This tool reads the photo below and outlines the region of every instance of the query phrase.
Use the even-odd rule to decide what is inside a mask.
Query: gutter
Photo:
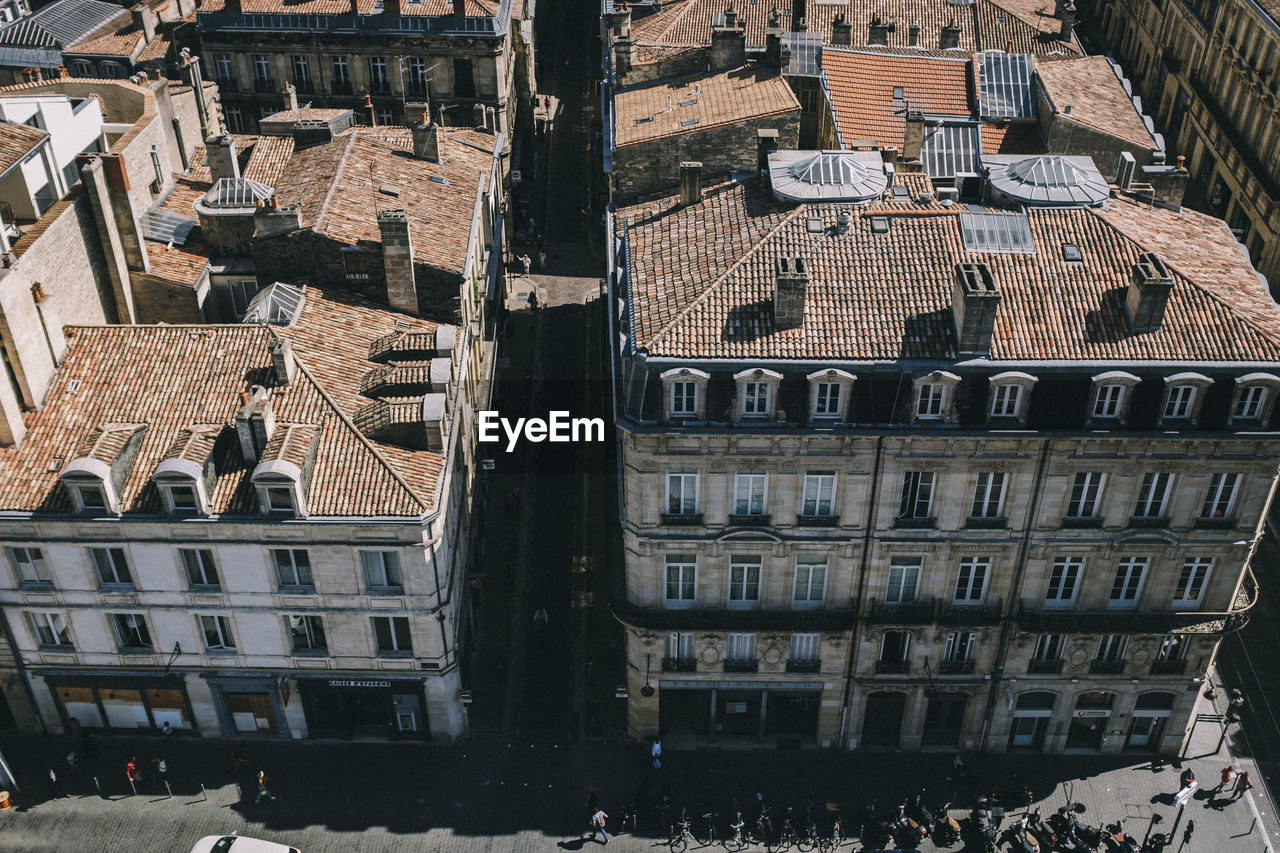
[[[860,646],[858,642],[858,623],[861,617],[871,550],[873,542],[873,524],[879,489],[884,435],[877,438],[872,477],[868,498],[867,516],[859,571],[858,586],[854,617],[854,629],[851,633],[849,653],[842,702],[840,736],[841,750],[847,742],[847,737],[850,726],[850,716],[853,711],[851,703],[854,673],[856,672]]]

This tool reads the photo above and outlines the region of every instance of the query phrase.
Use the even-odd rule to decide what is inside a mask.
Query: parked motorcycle
[[[1041,853],[1040,842],[1029,828],[1030,820],[1030,813],[1024,813],[1022,817],[1012,825],[1012,834],[1017,845],[1014,849],[1019,849],[1028,853]]]
[[[1105,837],[1110,848],[1121,853],[1139,853],[1139,841],[1130,833],[1126,833],[1124,825],[1126,819],[1122,819],[1106,827],[1107,834]]]
[[[908,818],[914,822],[918,840],[922,840],[930,835],[934,820],[934,814],[928,807],[924,798],[924,793],[923,789],[914,799],[908,808],[906,813]]]
[[[934,841],[936,845],[947,847],[960,841],[961,831],[960,823],[950,816],[949,811],[951,804],[949,800],[936,810],[933,828]]]
[[[928,826],[913,818],[907,811],[907,799],[898,805],[897,817],[893,825],[894,836],[901,842],[910,839],[910,846],[914,847],[928,835]]]
[[[1028,827],[1042,845],[1047,849],[1051,849],[1058,844],[1057,834],[1041,817],[1041,809],[1037,806],[1032,812]]]
[[[1051,825],[1058,830],[1060,846],[1067,847],[1075,851],[1095,851],[1101,846],[1104,833],[1102,829],[1090,825],[1080,820],[1075,809],[1063,806],[1050,820]]]
[[[970,824],[980,844],[987,853],[995,853],[999,836],[999,829],[1004,817],[1004,810],[993,800],[984,797],[980,797],[970,815]]]

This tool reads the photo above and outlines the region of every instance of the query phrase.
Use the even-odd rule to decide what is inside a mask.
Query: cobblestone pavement
[[[1094,825],[1127,816],[1130,829],[1145,832],[1153,812],[1165,818],[1157,830],[1173,831],[1175,852],[1189,818],[1196,823],[1188,851],[1264,851],[1263,826],[1277,838],[1276,821],[1258,791],[1230,805],[1201,793],[1180,816],[1170,803],[1180,767],[1113,757],[968,757],[972,782],[948,781],[952,756],[761,750],[666,751],[661,771],[649,768],[646,747],[625,743],[534,744],[481,741],[445,746],[427,744],[244,742],[250,765],[233,776],[229,741],[99,738],[96,759],[86,759],[86,771],[96,772],[103,793],[97,795],[91,778],[66,778],[70,798],[50,801],[42,775],[49,766],[64,771],[65,739],[10,736],[0,746],[23,786],[12,809],[0,812],[0,848],[10,853],[30,851],[157,851],[185,853],[199,836],[233,831],[292,844],[306,853],[346,851],[472,850],[513,851],[592,848],[585,839],[587,797],[593,791],[615,824],[622,805],[646,779],[653,791],[669,784],[675,803],[687,800],[694,811],[713,795],[725,810],[729,796],[746,801],[759,789],[771,803],[803,805],[807,795],[842,804],[848,816],[874,795],[890,804],[926,786],[930,802],[954,796],[957,806],[970,804],[973,792],[1021,777],[1047,813],[1067,802],[1083,802],[1086,820]],[[124,763],[133,754],[146,769],[161,751],[169,763],[173,796],[169,798],[153,772],[147,773],[134,796],[124,775]],[[621,835],[610,849],[641,853],[659,846],[660,822],[650,810],[642,809],[638,836]],[[1211,754],[1188,760],[1202,782],[1214,783],[1227,754],[1213,755],[1217,734],[1202,725],[1195,746]],[[264,769],[279,800],[253,805],[252,775]]]

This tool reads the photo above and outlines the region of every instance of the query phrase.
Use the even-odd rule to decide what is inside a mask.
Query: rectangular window
[[[667,608],[687,608],[694,606],[696,586],[696,563],[693,555],[670,555],[666,557],[665,570],[665,600]]]
[[[80,484],[75,486],[77,491],[80,505],[82,510],[87,512],[98,511],[105,511],[107,507],[105,493],[99,485]]]
[[[1075,601],[1084,560],[1077,558],[1059,558],[1054,561],[1045,598],[1045,607],[1053,609],[1070,608]]]
[[[667,489],[666,512],[671,515],[697,515],[698,474],[690,472],[669,472],[667,478]]]
[[[1173,475],[1166,473],[1149,473],[1144,475],[1133,515],[1142,518],[1158,518],[1164,516]]]
[[[382,653],[412,653],[412,647],[410,635],[409,621],[408,617],[372,617],[371,619],[377,652]]]
[[[1256,420],[1260,418],[1266,399],[1267,387],[1259,385],[1253,385],[1242,388],[1236,402],[1233,414],[1233,419],[1239,419]]]
[[[241,108],[236,105],[223,105],[223,112],[228,131],[235,133],[242,133],[244,125]]]
[[[734,506],[734,515],[763,515],[765,511],[765,500],[766,474],[762,472],[740,472],[735,475]]]
[[[917,519],[931,518],[931,505],[935,479],[934,472],[909,471],[904,473],[902,494],[898,518]]]
[[[813,417],[818,418],[839,418],[841,411],[841,385],[837,382],[818,382],[816,388]]]
[[[817,661],[819,657],[819,635],[815,633],[793,634],[790,638],[790,644],[789,659],[793,661]]]
[[[110,618],[120,651],[133,650],[150,650],[154,647],[146,622],[145,617],[141,614],[111,614]]]
[[[164,488],[167,493],[171,509],[174,514],[185,515],[190,515],[198,513],[199,509],[196,492],[192,486],[180,485],[165,485]]]
[[[51,613],[32,613],[28,612],[27,618],[33,632],[37,638],[39,645],[49,647],[68,647],[72,646],[69,630],[63,615]]]
[[[882,638],[879,661],[883,665],[904,665],[907,661],[910,642],[910,634],[906,632],[897,632],[891,631],[885,633]]]
[[[218,83],[234,83],[235,79],[234,69],[232,56],[227,54],[214,54],[214,65],[215,77]]]
[[[941,418],[944,392],[944,386],[940,383],[921,383],[918,388],[917,411],[917,419],[936,419]]]
[[[298,587],[315,589],[309,558],[309,552],[304,549],[272,549],[271,554],[280,587]]]
[[[429,94],[429,73],[427,61],[423,58],[413,57],[408,59],[409,94],[424,96]]]
[[[204,639],[205,648],[210,651],[234,651],[236,647],[232,632],[229,618],[221,615],[202,615],[198,616],[201,633]]]
[[[830,517],[834,515],[834,494],[835,472],[812,472],[805,475],[803,486],[801,515],[809,517]]]
[[[361,551],[360,555],[366,587],[370,590],[391,590],[403,593],[403,583],[398,553],[391,551]]]
[[[474,98],[476,94],[474,79],[472,60],[468,58],[455,57],[453,61],[453,96],[459,98]]]
[[[101,586],[118,585],[132,585],[132,580],[124,550],[120,548],[109,548],[102,547],[89,549],[96,571]]]
[[[1124,661],[1127,647],[1127,636],[1122,634],[1109,634],[1101,636],[1095,660],[1114,662]]]
[[[944,646],[943,659],[947,661],[961,662],[973,660],[973,655],[976,644],[977,632],[955,632],[947,635]]]
[[[1195,399],[1196,387],[1191,385],[1181,385],[1170,388],[1166,402],[1163,417],[1167,419],[1185,419],[1189,417],[1192,410],[1192,405]]]
[[[1199,607],[1203,599],[1207,580],[1213,564],[1212,559],[1196,558],[1184,562],[1176,588],[1173,604],[1174,609],[1194,609]]]
[[[268,512],[275,514],[294,514],[295,510],[293,489],[288,486],[271,486],[264,489]]]
[[[1177,634],[1170,634],[1163,637],[1156,658],[1158,662],[1171,662],[1182,661],[1186,659],[1190,643],[1187,635]]]
[[[889,568],[889,577],[885,597],[885,604],[898,604],[911,603],[917,601],[922,558],[916,557],[895,557]]]
[[[990,558],[971,558],[961,561],[959,569],[953,600],[954,604],[980,604],[984,600],[986,586],[990,565]]]
[[[664,657],[672,661],[692,661],[694,657],[694,635],[690,633],[668,632],[665,637],[664,652]]]
[[[270,57],[263,55],[252,55],[252,64],[254,73],[255,85],[258,91],[270,91],[273,85]]]
[[[1019,410],[1023,388],[1019,385],[1013,384],[1001,384],[993,388],[991,417],[1018,417]]]
[[[370,278],[368,253],[359,249],[343,250],[342,255],[346,280],[351,281],[366,281]]]
[[[692,381],[673,381],[670,385],[670,411],[672,416],[689,417],[695,416],[697,411],[697,383]]]
[[[793,596],[793,607],[814,607],[820,605],[824,600],[827,571],[827,561],[825,557],[798,557],[796,564],[796,571]]]
[[[301,55],[292,55],[291,62],[294,84],[299,93],[309,93],[313,91],[313,86],[310,65],[308,57]]]
[[[386,94],[390,89],[387,73],[387,66],[386,59],[382,57],[370,56],[368,61],[370,80],[370,92],[377,94]]]
[[[1003,502],[1006,474],[998,472],[985,473],[979,473],[970,515],[975,518],[1000,518],[1003,514]]]
[[[752,633],[729,633],[728,638],[728,647],[727,656],[728,660],[741,661],[754,660],[756,635]]]
[[[1043,634],[1037,636],[1032,658],[1033,660],[1050,661],[1062,660],[1066,645],[1066,635],[1058,634]]]
[[[744,416],[753,417],[766,417],[769,412],[769,397],[770,387],[769,383],[748,381],[743,383],[743,404],[742,411]]]
[[[1138,602],[1148,562],[1146,558],[1127,558],[1120,561],[1113,582],[1108,605],[1110,609],[1136,609]]]
[[[327,652],[327,644],[322,617],[314,615],[290,615],[285,617],[286,628],[290,635],[292,650],[296,652]]]
[[[1068,518],[1093,518],[1098,516],[1101,490],[1105,480],[1105,474],[1098,472],[1083,472],[1076,474],[1071,491],[1066,514]]]
[[[51,576],[41,549],[33,547],[19,547],[10,547],[10,556],[16,571],[20,585],[51,585]]]
[[[330,76],[332,89],[335,94],[351,94],[352,88],[349,67],[347,58],[343,56],[330,58]]]
[[[1221,519],[1230,517],[1234,508],[1234,501],[1237,493],[1240,475],[1235,473],[1217,473],[1212,475],[1208,491],[1199,516],[1206,519]]]
[[[762,558],[758,556],[737,556],[730,559],[729,608],[747,608],[758,607],[760,603],[760,591]]]
[[[185,569],[188,582],[191,587],[218,588],[220,584],[215,564],[212,550],[206,549],[185,549],[180,549],[181,558]]]
[[[1093,411],[1093,418],[1117,418],[1119,414],[1125,386],[1116,384],[1098,386]]]

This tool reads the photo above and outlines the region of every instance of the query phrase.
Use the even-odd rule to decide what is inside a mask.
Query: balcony
[[[260,93],[274,93],[276,90],[273,78],[255,78],[254,83],[254,91]]]
[[[1057,674],[1061,672],[1064,665],[1064,661],[1060,659],[1033,659],[1028,661],[1027,670],[1027,674]]]
[[[759,661],[755,658],[749,658],[747,659],[725,659],[723,663],[723,670],[727,673],[753,673],[758,671]]]
[[[1102,518],[1099,516],[1091,517],[1064,517],[1061,521],[1060,528],[1067,529],[1094,529],[1102,527]]]
[[[894,527],[898,529],[933,529],[937,527],[937,519],[932,517],[925,518],[905,517],[900,517],[894,520]]]
[[[781,609],[741,610],[718,608],[667,609],[660,607],[643,607],[619,597],[614,597],[609,604],[614,616],[626,625],[660,631],[786,632],[790,633],[841,632],[851,630],[856,622],[853,609],[847,601],[843,606],[830,606],[804,610]]]
[[[1007,518],[979,517],[968,517],[965,522],[965,529],[988,530],[996,530],[1007,529],[1008,523]]]
[[[1170,518],[1167,516],[1149,517],[1145,516],[1131,516],[1128,522],[1128,527],[1139,529],[1168,529],[1170,525]]]
[[[1184,660],[1171,660],[1169,661],[1156,661],[1152,663],[1150,671],[1151,675],[1164,675],[1179,676],[1184,674],[1188,663]]]
[[[703,515],[700,513],[663,513],[661,516],[661,524],[668,526],[699,526],[703,524]]]
[[[313,81],[309,78],[299,79],[294,81],[294,87],[299,94],[310,94],[314,93],[315,89]]]
[[[334,79],[331,84],[331,93],[335,95],[348,95],[352,94],[353,90],[352,84],[350,80],[342,80]]]
[[[835,527],[839,525],[839,517],[830,515],[797,515],[796,520],[796,525],[802,527]]]
[[[934,622],[937,604],[933,601],[925,601],[898,603],[887,603],[871,598],[867,620],[870,624],[887,625],[928,625]]]
[[[1206,518],[1202,517],[1195,520],[1194,525],[1195,529],[1212,530],[1229,530],[1234,529],[1237,525],[1237,520],[1231,517],[1223,518]]]
[[[905,661],[887,661],[881,660],[876,663],[875,670],[877,674],[889,674],[904,675],[909,672],[909,662]]]
[[[957,660],[942,660],[939,665],[939,675],[969,675],[973,673],[975,668],[975,662],[970,660],[965,661]]]
[[[771,515],[767,514],[730,514],[728,518],[729,526],[768,527],[771,525]]]
[[[371,80],[369,86],[370,93],[376,95],[386,95],[391,93],[391,87],[388,80]]]
[[[1116,675],[1123,674],[1128,661],[1120,660],[1093,660],[1090,664],[1090,673],[1096,675]]]
[[[683,673],[691,673],[696,671],[696,660],[693,658],[678,658],[664,657],[662,661],[662,669],[664,672]]]
[[[811,660],[788,660],[786,664],[786,671],[789,673],[817,673],[820,671],[821,661],[816,659]]]
[[[941,625],[956,626],[989,626],[999,624],[1002,618],[1003,606],[1001,600],[989,605],[945,605],[941,607],[936,621]]]

